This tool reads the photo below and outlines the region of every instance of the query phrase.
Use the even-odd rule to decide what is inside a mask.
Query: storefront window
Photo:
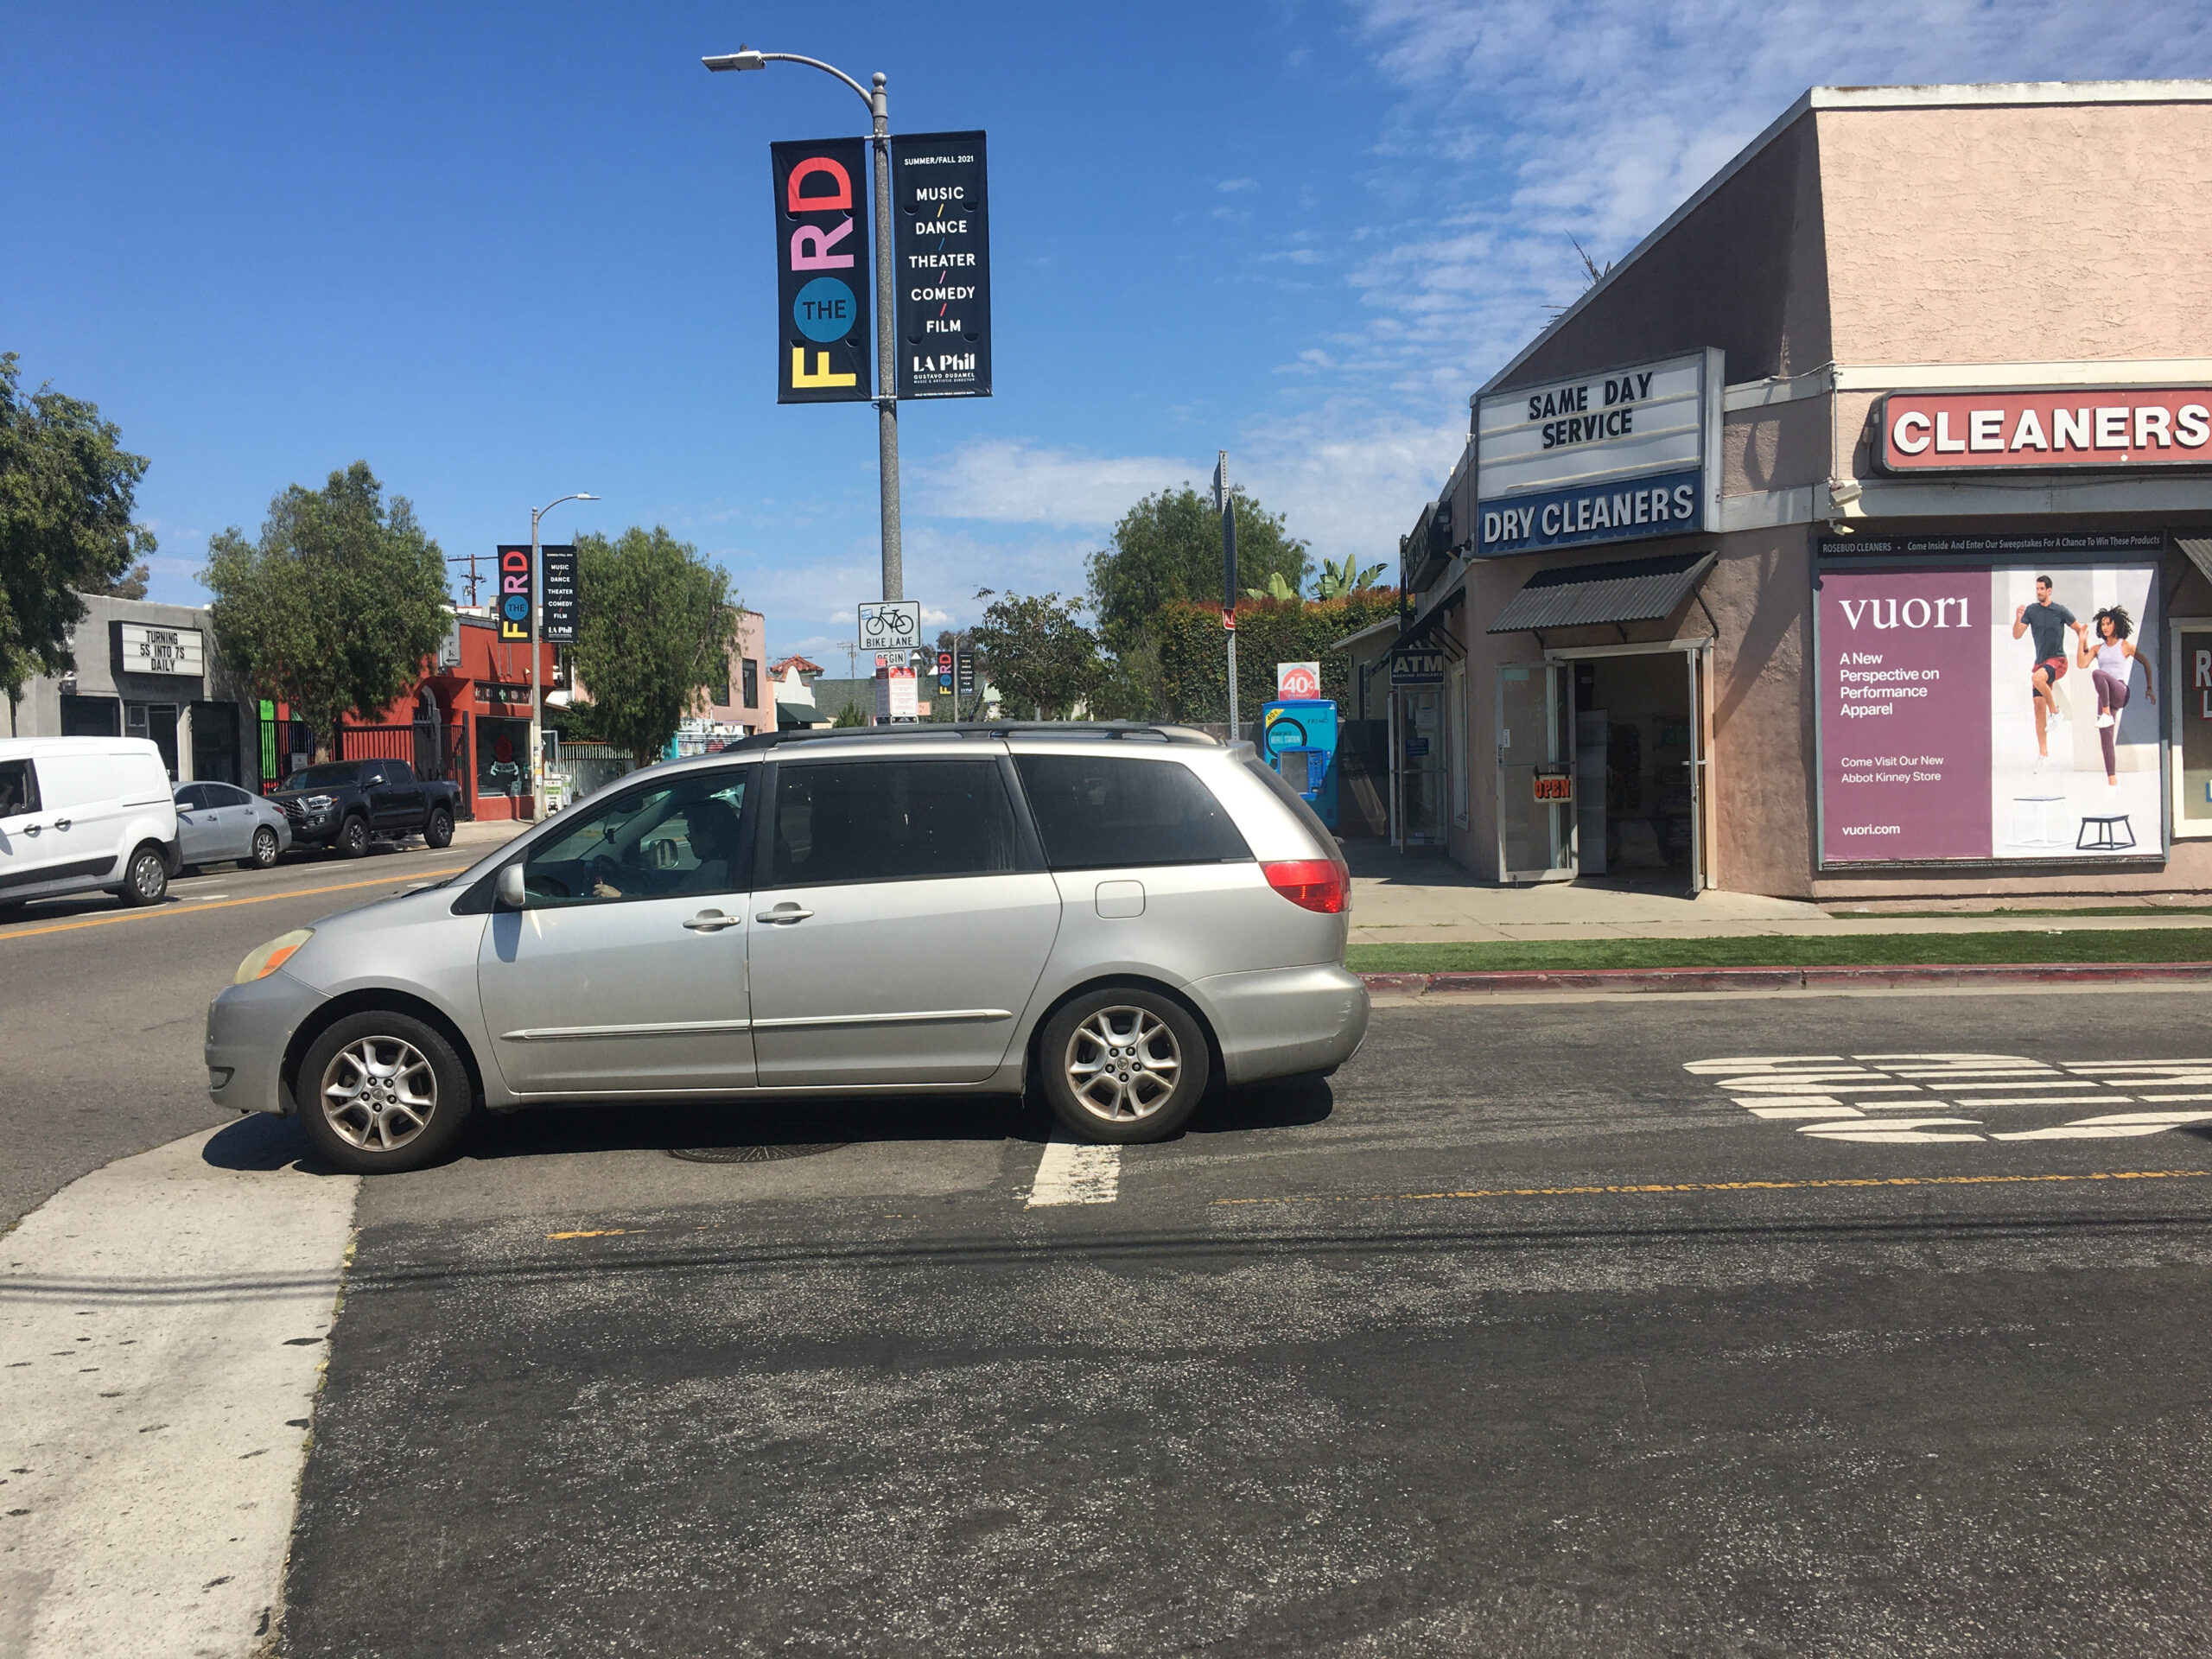
[[[477,719],[477,791],[480,800],[500,797],[514,802],[529,793],[528,752],[529,728],[528,721],[495,718]]]

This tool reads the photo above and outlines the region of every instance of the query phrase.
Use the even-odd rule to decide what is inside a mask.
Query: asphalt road
[[[1095,1156],[1053,1146],[1020,1109],[956,1103],[547,1112],[493,1122],[448,1166],[368,1183],[294,1540],[283,1644],[291,1655],[1230,1652],[1367,1655],[2127,1655],[2202,1652],[2212,1605],[2205,1328],[2212,1309],[2212,1144],[2183,1117],[2212,1111],[2212,1036],[2199,993],[1672,998],[1389,1007],[1338,1077],[1233,1096],[1172,1143]],[[257,1121],[217,1136],[209,1154],[279,1161],[297,1153],[291,1127]],[[669,1153],[738,1148],[753,1161],[698,1163]]]
[[[227,1118],[207,1100],[201,1051],[207,1005],[257,944],[316,918],[467,867],[486,847],[458,845],[441,852],[378,845],[358,862],[304,853],[266,871],[220,868],[175,880],[163,906],[128,910],[106,894],[32,903],[0,926],[0,1140],[10,1154],[0,1162],[0,1231],[74,1179],[112,1161]]]

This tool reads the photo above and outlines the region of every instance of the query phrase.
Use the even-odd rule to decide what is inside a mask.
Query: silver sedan
[[[282,810],[269,802],[242,789],[219,782],[194,782],[179,785],[175,791],[181,860],[187,866],[229,861],[263,869],[271,867],[292,842],[291,830]]]

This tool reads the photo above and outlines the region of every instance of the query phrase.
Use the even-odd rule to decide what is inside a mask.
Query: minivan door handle
[[[72,826],[72,820],[65,817],[54,820],[52,827],[60,831],[67,831]]]
[[[29,823],[22,826],[22,834],[31,836],[36,836],[41,833],[43,826],[36,823]]]
[[[716,910],[704,910],[682,924],[685,928],[695,931],[711,932],[738,925],[742,918],[727,915]]]
[[[762,923],[776,925],[786,925],[794,924],[811,917],[814,912],[794,905],[782,905],[773,909],[757,912],[756,920]]]

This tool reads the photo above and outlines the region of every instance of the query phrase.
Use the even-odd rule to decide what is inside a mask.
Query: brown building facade
[[[1503,880],[1618,877],[1840,901],[1917,895],[2212,889],[2212,82],[2158,82],[1812,90],[1477,393],[1466,454],[1402,546],[1408,622],[1392,659],[1393,835]]]

